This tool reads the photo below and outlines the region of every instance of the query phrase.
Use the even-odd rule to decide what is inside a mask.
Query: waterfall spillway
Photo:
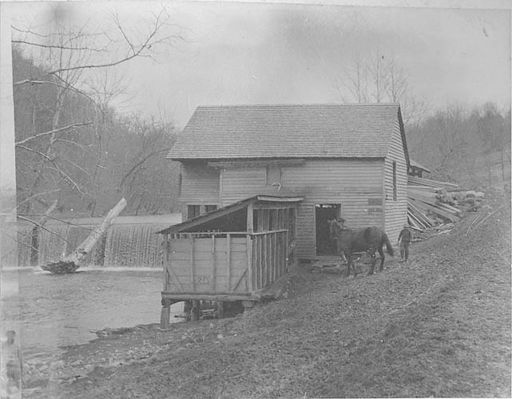
[[[162,266],[162,255],[161,246],[163,237],[155,232],[162,229],[166,226],[160,226],[139,224],[125,225],[114,225],[108,232],[105,242],[104,261],[104,265],[109,266],[124,266],[145,267]]]
[[[172,214],[170,215],[160,215],[156,218],[151,216],[129,217],[119,217],[101,238],[83,262],[88,265],[111,267],[162,267],[162,236],[155,233],[173,224],[181,222],[181,214]],[[38,251],[37,264],[42,265],[57,261],[77,248],[87,237],[97,224],[101,223],[101,219],[78,219],[80,220],[47,223],[44,230],[39,230],[37,240]],[[20,265],[29,265],[33,246],[31,226],[24,225],[19,228],[18,239],[18,252]]]

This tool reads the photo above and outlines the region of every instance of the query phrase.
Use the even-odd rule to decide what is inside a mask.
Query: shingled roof
[[[167,157],[180,160],[191,159],[235,159],[258,158],[328,158],[336,157],[349,158],[382,158],[386,156],[394,129],[401,125],[399,104],[357,104],[351,105],[320,104],[316,105],[263,105],[198,107]]]

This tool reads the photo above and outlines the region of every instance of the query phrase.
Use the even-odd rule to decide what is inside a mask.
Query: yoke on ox
[[[384,244],[388,253],[393,256],[394,252],[391,244],[386,234],[379,228],[374,226],[355,230],[341,227],[339,223],[334,219],[329,221],[329,231],[332,239],[336,241],[338,255],[342,256],[344,254],[347,260],[347,276],[349,276],[351,267],[354,272],[354,276],[358,275],[353,261],[353,254],[357,252],[366,252],[370,255],[372,260],[370,269],[368,275],[373,274],[376,262],[376,256],[375,252],[378,251],[381,258],[380,271],[382,271],[385,258],[383,248]]]

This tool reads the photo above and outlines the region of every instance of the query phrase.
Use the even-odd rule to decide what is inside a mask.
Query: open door
[[[321,256],[336,255],[336,247],[335,242],[330,239],[328,220],[339,217],[340,215],[340,204],[316,204],[315,207],[316,235],[316,255]]]

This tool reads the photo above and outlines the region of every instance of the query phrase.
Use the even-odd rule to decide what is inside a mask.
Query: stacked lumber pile
[[[407,215],[409,225],[416,230],[425,230],[441,224],[457,222],[462,215],[462,211],[457,200],[454,198],[460,197],[460,191],[456,184],[417,177],[408,176],[408,211]],[[452,194],[457,192],[457,195]]]

